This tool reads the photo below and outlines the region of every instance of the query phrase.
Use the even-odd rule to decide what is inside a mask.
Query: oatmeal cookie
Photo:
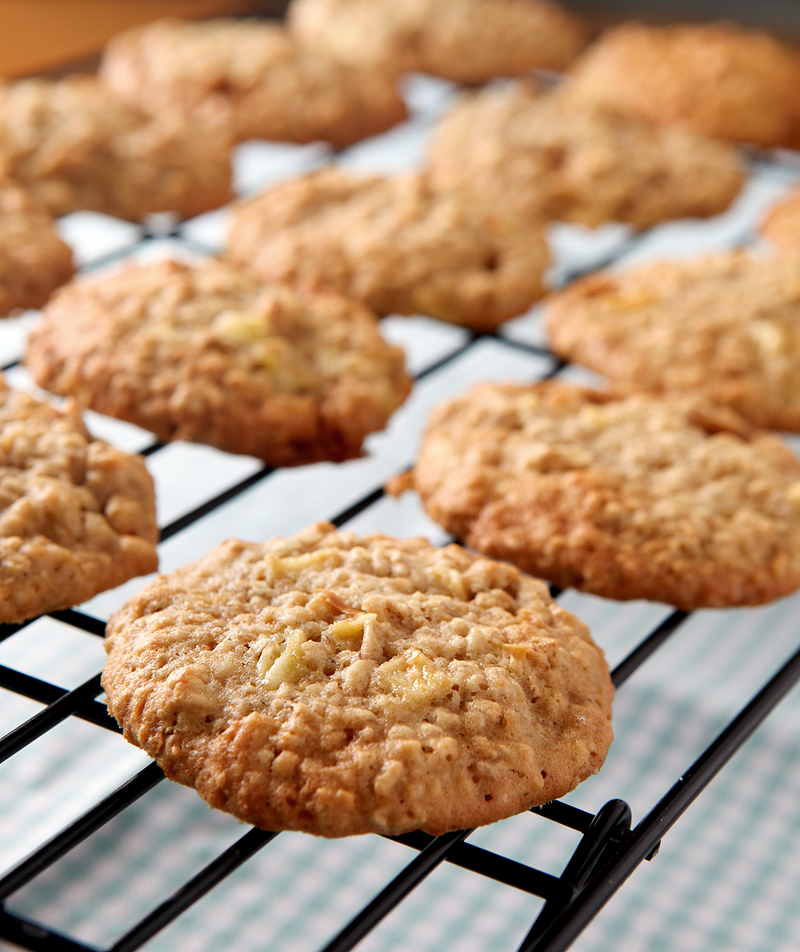
[[[25,189],[7,180],[0,182],[0,318],[17,309],[37,308],[44,304],[55,289],[70,279],[74,272],[71,249],[59,238],[54,229],[52,220]]]
[[[294,829],[330,837],[371,832],[397,834],[418,828],[433,834],[489,823],[561,796],[601,767],[612,737],[610,720],[613,689],[605,660],[583,624],[553,601],[545,585],[510,566],[468,553],[455,544],[440,550],[422,539],[399,540],[379,535],[360,537],[322,522],[292,537],[259,544],[227,541],[198,562],[158,579],[110,619],[103,682],[111,710],[129,739],[156,759],[168,777],[194,787],[211,805],[268,830]]]
[[[797,146],[800,142],[800,54],[767,34],[731,23],[652,26],[631,22],[607,31],[573,64],[569,86],[573,97],[580,102],[659,125],[679,124],[702,134],[767,146]]]
[[[559,90],[541,93],[531,82],[518,82],[469,94],[441,121],[430,151],[428,165],[434,187],[443,190],[476,189],[499,207],[510,207],[531,219],[561,219],[594,226],[612,219],[641,229],[671,218],[714,215],[724,210],[739,192],[745,177],[737,152],[730,145],[678,129],[655,129],[642,123],[572,104]]]
[[[541,230],[467,195],[441,195],[433,191],[424,176],[410,174],[392,178],[356,177],[328,168],[287,182],[235,207],[229,237],[229,258],[265,280],[286,280],[312,289],[327,288],[352,296],[380,314],[424,314],[480,331],[493,329],[502,322],[527,310],[544,293],[542,281],[550,256]]]
[[[133,577],[154,571],[159,563],[154,544],[158,541],[153,484],[141,457],[133,457],[89,436],[74,403],[70,402],[60,411],[23,393],[9,388],[0,376],[0,623],[20,622],[39,614],[69,608]]]
[[[288,11],[289,28],[305,43],[348,63],[400,71],[418,70],[468,84],[480,84],[496,76],[516,75],[532,68],[563,70],[583,46],[588,36],[580,20],[550,0],[406,0],[401,4],[388,0],[293,0]]]
[[[38,384],[58,394],[78,396],[91,409],[141,425],[162,440],[183,439],[206,443],[227,451],[255,456],[274,466],[358,457],[365,435],[382,427],[410,390],[401,350],[384,343],[373,315],[357,302],[335,295],[298,292],[286,286],[267,287],[217,260],[190,265],[168,261],[132,267],[97,280],[77,280],[60,291],[44,310],[42,322],[31,335],[27,361]]]
[[[273,23],[219,19],[201,22],[166,19],[124,32],[110,42],[103,56],[99,76],[115,92],[136,107],[157,114],[166,107],[201,120],[223,124],[236,141],[257,138],[304,143],[323,139],[341,147],[386,130],[407,117],[407,109],[397,90],[394,77],[381,70],[350,67],[297,43],[284,27]]]
[[[626,272],[602,272],[577,282],[550,300],[546,327],[555,352],[610,377],[618,389],[691,392],[728,406],[760,427],[800,432],[800,260],[796,255],[764,260],[741,252],[728,252],[687,261],[649,263]]]
[[[761,227],[761,235],[782,250],[800,255],[800,188],[796,188],[770,210]]]
[[[439,407],[433,414],[412,479],[430,515],[469,546],[494,558],[503,558],[562,587],[573,586],[608,598],[660,600],[684,609],[760,604],[790,593],[800,586],[800,462],[779,438],[756,429],[732,411],[696,397],[613,396],[551,382],[537,385],[483,385]]]
[[[222,205],[231,198],[230,143],[220,129],[213,130],[167,111],[152,119],[123,102],[92,77],[73,77],[56,82],[40,78],[13,83],[0,83],[0,172],[21,182],[50,213],[58,216],[78,210],[92,210],[135,221],[150,213],[172,211],[186,218]]]

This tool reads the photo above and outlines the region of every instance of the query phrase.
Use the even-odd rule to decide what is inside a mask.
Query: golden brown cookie
[[[297,292],[286,286],[267,287],[235,269],[213,259],[191,266],[170,261],[132,267],[97,280],[78,280],[61,290],[44,310],[42,323],[32,332],[27,361],[38,384],[60,395],[74,395],[94,410],[135,423],[155,433],[160,440],[184,439],[207,443],[227,451],[252,455],[276,466],[356,457],[367,434],[382,427],[410,390],[401,350],[384,343],[373,315],[357,302],[334,295]]]
[[[438,195],[421,175],[405,175],[392,178],[354,177],[330,167],[287,182],[235,207],[229,237],[229,258],[264,280],[285,280],[314,289],[328,288],[361,300],[378,314],[424,314],[481,331],[491,330],[504,321],[523,312],[544,293],[543,275],[550,258],[540,226],[530,226],[509,213],[499,212],[471,195]]]
[[[220,19],[198,22],[167,19],[133,29],[113,39],[104,53],[99,76],[115,92],[137,108],[157,114],[164,109],[175,109],[202,122],[211,121],[227,127],[236,141],[257,138],[304,143],[324,139],[341,147],[388,129],[407,117],[406,107],[397,90],[394,78],[382,70],[347,67],[313,48],[305,49],[279,24],[254,21]]]
[[[53,290],[70,279],[74,272],[71,249],[60,239],[54,229],[52,220],[27,191],[11,181],[0,181],[0,318],[15,310],[40,307],[46,302]]]
[[[345,62],[395,71],[418,70],[468,84],[480,84],[496,76],[516,75],[532,68],[564,69],[584,44],[587,34],[579,19],[551,0],[405,0],[402,4],[388,0],[292,0],[288,13],[290,28],[300,40]]]
[[[562,587],[573,586],[607,598],[660,600],[685,609],[760,604],[790,593],[800,586],[800,462],[778,437],[757,430],[733,412],[697,397],[675,396],[661,399],[639,394],[619,398],[550,381],[539,385],[482,385],[434,410],[414,472],[414,482],[430,515],[470,547],[495,558],[503,558]]]
[[[158,541],[153,484],[141,457],[133,457],[89,436],[72,401],[60,411],[19,391],[9,389],[0,376],[0,623],[19,622],[42,613],[64,609],[82,602],[133,577],[154,571],[159,563],[154,544]]]
[[[222,205],[231,198],[230,142],[224,133],[166,111],[151,119],[124,102],[91,77],[73,77],[56,82],[40,79],[0,84],[0,172],[21,182],[50,213],[57,216],[78,210],[92,210],[136,221],[149,213],[172,212],[186,218]]]
[[[658,125],[680,124],[699,133],[737,141],[751,142],[764,146],[796,146],[800,140],[800,53],[764,33],[729,23],[652,26],[630,22],[607,31],[573,64],[569,85],[575,100]]]
[[[800,259],[796,256],[765,260],[740,252],[729,252],[687,261],[649,263],[625,272],[601,272],[578,282],[550,300],[546,328],[555,352],[607,375],[618,389],[691,392],[729,406],[758,426],[800,432]]]
[[[770,210],[761,227],[761,234],[781,250],[800,255],[800,188],[796,188]]]
[[[434,187],[444,190],[475,189],[499,208],[511,208],[531,219],[561,219],[593,226],[615,219],[642,229],[671,218],[714,215],[724,210],[739,192],[745,176],[737,153],[731,146],[682,130],[653,128],[645,124],[572,104],[560,91],[542,93],[528,81],[466,95],[440,123],[429,154],[429,171]]]
[[[158,579],[111,617],[106,645],[109,655],[102,679],[110,709],[129,739],[156,759],[169,778],[194,787],[211,805],[268,830],[295,829],[329,837],[370,832],[396,834],[420,828],[432,834],[489,823],[563,795],[602,766],[612,735],[610,721],[613,690],[605,660],[583,624],[552,601],[545,585],[508,565],[473,555],[454,545],[439,550],[422,539],[399,540],[379,535],[360,537],[322,522],[290,538],[260,544],[228,541],[194,564]]]

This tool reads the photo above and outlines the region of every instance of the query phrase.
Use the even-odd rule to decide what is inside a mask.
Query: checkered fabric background
[[[577,952],[788,952],[800,946],[800,691],[788,698],[668,834],[656,859],[642,866],[576,942]],[[369,438],[367,457],[340,465],[321,464],[259,476],[260,462],[178,442],[149,455],[147,463],[157,485],[159,524],[172,529],[160,547],[162,570],[175,569],[231,535],[260,541],[343,511],[411,463],[430,407],[482,379],[534,380],[551,371],[555,363],[529,346],[543,344],[538,308],[473,344],[467,331],[422,318],[387,318],[384,335],[406,348],[410,369],[422,378],[385,433]],[[622,686],[614,706],[616,740],[603,770],[566,799],[593,813],[612,797],[629,801],[635,825],[800,643],[800,595],[760,609],[698,612]],[[92,946],[108,946],[243,834],[244,828],[229,816],[212,811],[190,790],[163,782],[10,899],[7,908]],[[408,848],[374,836],[329,842],[298,834],[281,834],[147,945],[149,950],[310,952],[322,945],[409,861]],[[0,874],[146,765],[148,759],[117,736],[72,717],[0,766]],[[365,952],[456,950],[463,952],[515,950],[542,904],[535,897],[444,863],[361,944]],[[763,211],[800,178],[800,157],[778,154],[751,156],[750,182],[733,208],[712,220],[670,222],[639,236],[616,224],[591,231],[563,224],[550,227],[554,285],[601,264],[624,267],[649,259],[753,244]],[[353,171],[395,172],[420,166],[432,124],[453,98],[452,86],[428,78],[410,77],[406,88],[414,116],[405,125],[334,156],[323,147],[253,142],[236,151],[237,192],[245,195],[331,160]],[[59,225],[85,272],[95,273],[134,260],[205,255],[221,248],[228,214],[222,209],[179,226],[162,215],[143,228],[88,212],[67,216]],[[104,655],[100,639],[46,616],[0,644],[0,663],[71,689],[99,671]],[[557,875],[578,842],[578,834],[529,813],[476,832],[469,841]],[[615,603],[567,590],[559,600],[586,621],[614,665],[672,610],[650,602]],[[427,519],[412,493],[397,501],[383,498],[346,524],[348,528],[447,541],[443,531]],[[26,333],[38,318],[34,313],[0,323],[0,361],[12,386],[36,391],[20,360]],[[131,452],[153,444],[150,433],[89,412],[86,419],[94,433]],[[11,729],[39,710],[38,704],[0,691],[0,732]],[[146,582],[139,578],[80,607],[101,621]],[[183,528],[182,517],[247,479],[248,487]],[[562,377],[591,382],[599,378],[569,367]]]

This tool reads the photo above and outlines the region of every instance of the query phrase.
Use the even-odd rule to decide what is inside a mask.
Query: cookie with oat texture
[[[226,451],[253,455],[275,466],[357,457],[366,434],[382,428],[410,390],[402,351],[382,340],[374,315],[357,302],[337,295],[300,292],[283,285],[268,286],[221,262],[211,259],[192,265],[170,261],[133,266],[95,280],[77,280],[60,291],[43,311],[42,323],[31,334],[27,362],[38,384],[56,394],[77,396],[88,407],[149,429],[162,441],[181,439],[210,444]]]
[[[491,557],[505,559],[562,587],[572,586],[607,598],[660,600],[683,609],[761,604],[791,593],[800,586],[800,462],[778,437],[757,429],[730,410],[693,396],[612,395],[549,381],[538,385],[481,385],[434,410],[412,478],[429,515],[468,546]]]
[[[658,125],[679,125],[702,134],[769,147],[780,146],[797,147],[800,137],[800,53],[764,32],[731,23],[648,25],[630,21],[607,31],[573,63],[567,83],[571,97],[584,104]]]
[[[159,578],[114,615],[109,623],[103,684],[110,708],[128,739],[155,758],[170,778],[193,787],[212,805],[267,830],[293,829],[330,837],[373,832],[393,835],[420,828],[434,835],[492,822],[561,796],[601,767],[612,738],[610,721],[613,690],[605,660],[583,624],[553,601],[545,585],[510,566],[471,554],[454,544],[440,550],[421,538],[401,540],[379,535],[360,537],[322,522],[294,536],[261,543],[225,542],[196,563]]]
[[[407,109],[397,89],[394,77],[384,69],[350,67],[324,54],[324,47],[303,47],[282,25],[254,20],[215,19],[199,22],[169,18],[132,29],[112,39],[105,50],[99,72],[101,80],[127,103],[155,115],[167,109],[201,122],[217,124],[228,130],[235,142],[254,138],[302,143],[325,140],[340,148],[386,130],[407,118]]]
[[[544,292],[543,280],[550,254],[540,225],[530,225],[510,211],[499,211],[474,194],[442,195],[434,190],[425,176],[408,174],[389,178],[352,176],[331,167],[288,181],[234,207],[229,236],[228,258],[265,281],[283,280],[313,289],[330,289],[357,299],[379,314],[423,314],[480,331],[491,331],[504,321],[526,311]]]
[[[8,180],[0,183],[0,318],[18,309],[37,308],[44,304],[55,289],[70,279],[74,272],[71,249],[57,236],[52,220],[25,189]]]
[[[417,70],[467,84],[481,84],[497,76],[516,75],[535,68],[562,70],[586,42],[587,32],[578,18],[551,0],[407,0],[403,4],[385,0],[292,0],[288,12],[289,29],[303,42],[345,62],[395,71]]]
[[[428,157],[428,170],[434,188],[445,191],[477,191],[497,209],[510,209],[531,221],[559,219],[594,226],[614,219],[642,229],[668,219],[691,216],[706,217],[723,211],[738,194],[744,181],[743,166],[736,150],[728,144],[682,129],[655,129],[647,124],[573,103],[561,88],[543,92],[529,80],[469,93],[439,122]]]
[[[75,403],[70,402],[60,411],[19,391],[10,389],[0,377],[0,623],[13,623],[78,604],[133,577],[153,572],[159,565],[155,545],[158,540],[153,483],[141,457],[132,456],[91,437],[84,426]]]
[[[79,210],[95,211],[134,221],[152,213],[173,212],[182,217],[191,217],[222,205],[232,198],[230,151],[231,142],[223,129],[211,129],[166,109],[154,118],[122,101],[93,77],[76,76],[57,81],[34,79],[0,83],[0,172],[24,185],[54,217]]]
[[[771,208],[763,222],[760,231],[761,235],[782,251],[800,255],[800,188],[796,188]]]
[[[650,263],[622,272],[600,272],[578,282],[551,298],[547,310],[547,334],[556,353],[607,375],[618,390],[636,390],[690,392],[728,406],[760,427],[800,432],[800,261],[797,255],[763,259],[737,250],[689,260]]]

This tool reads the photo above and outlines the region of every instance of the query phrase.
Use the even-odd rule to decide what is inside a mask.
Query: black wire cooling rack
[[[544,821],[579,833],[578,844],[558,875],[537,867],[535,855],[530,864],[469,842],[470,830],[433,838],[420,832],[389,839],[411,849],[411,861],[384,883],[375,883],[371,899],[321,947],[326,952],[343,952],[354,947],[443,863],[544,900],[519,950],[565,950],[642,862],[654,858],[666,833],[800,678],[800,628],[797,624],[797,650],[783,665],[779,665],[641,819],[632,826],[632,810],[622,798],[596,804],[595,813],[558,801],[530,811]],[[164,779],[160,767],[150,762],[0,876],[0,940],[41,952],[65,952],[71,950],[129,952],[142,946],[262,850],[269,850],[280,834],[250,828],[114,940],[104,945],[90,944],[14,907],[14,897],[105,827],[128,812]],[[103,703],[99,672],[71,690],[12,666],[0,665],[0,707],[8,694],[36,702],[42,709],[0,738],[0,764],[21,753],[69,719],[79,719],[110,732],[120,732]],[[464,335],[416,370],[417,389],[456,370],[473,355],[480,364],[485,351],[515,353],[532,358],[530,380],[568,373],[569,369],[541,344],[502,332],[496,335]],[[256,469],[207,495],[197,505],[161,526],[162,543],[190,536],[192,530],[279,473],[267,468]],[[337,509],[323,511],[309,503],[308,521],[327,518],[344,528],[383,502],[384,480],[414,461],[411,441],[392,463]],[[635,644],[615,667],[611,675],[620,697],[630,677],[688,622],[689,614],[675,610],[654,627],[641,629]],[[88,271],[132,255],[142,256],[164,241],[165,235],[141,231],[133,242],[92,259]],[[104,621],[82,610],[67,610],[49,616],[74,630],[102,638]],[[592,260],[592,268],[624,260],[653,238],[647,233],[616,242],[611,254]],[[177,228],[165,236],[172,250],[193,253],[216,250],[197,241],[197,230]],[[34,622],[0,627],[0,643],[31,628]],[[724,237],[726,245],[745,243],[751,238],[751,221],[744,231]],[[153,442],[141,450],[153,464],[168,448]],[[581,266],[562,271],[559,284],[580,276]],[[8,360],[4,369],[12,374],[20,368],[18,360]],[[269,933],[265,933],[263,948],[272,948]]]

